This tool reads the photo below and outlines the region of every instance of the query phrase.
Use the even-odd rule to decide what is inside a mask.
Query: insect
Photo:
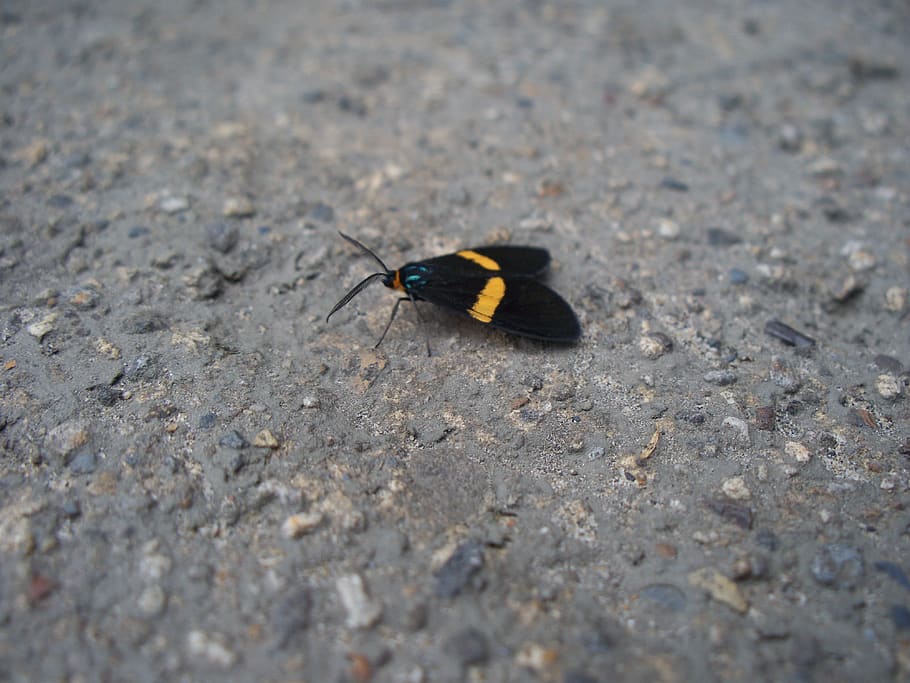
[[[389,321],[374,348],[380,345],[394,320],[401,302],[409,300],[414,303],[422,324],[423,320],[416,302],[422,300],[463,313],[480,322],[512,334],[551,342],[574,342],[582,335],[578,319],[569,304],[555,292],[539,281],[550,262],[549,252],[543,248],[504,245],[474,248],[407,264],[393,271],[371,250],[352,237],[339,233],[346,240],[374,259],[383,270],[367,277],[349,291],[329,312],[326,321],[376,279],[386,286],[404,293],[395,303]]]

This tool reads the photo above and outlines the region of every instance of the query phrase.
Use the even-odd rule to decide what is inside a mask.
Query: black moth
[[[415,303],[422,300],[464,313],[480,322],[512,334],[552,342],[575,342],[582,334],[577,317],[566,301],[540,281],[550,262],[549,252],[542,248],[510,245],[479,247],[407,264],[396,270],[390,270],[374,252],[350,236],[339,233],[346,240],[373,258],[382,267],[382,272],[371,274],[349,291],[329,312],[326,321],[373,281],[380,279],[385,286],[405,293],[396,302],[389,320],[376,346],[381,344],[397,313],[400,303],[407,300]]]

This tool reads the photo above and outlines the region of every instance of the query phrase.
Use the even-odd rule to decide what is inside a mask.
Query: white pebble
[[[751,492],[747,486],[743,477],[733,477],[724,481],[721,488],[724,494],[728,497],[734,500],[751,500]]]

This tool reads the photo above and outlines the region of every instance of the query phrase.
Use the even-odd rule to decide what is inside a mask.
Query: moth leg
[[[410,299],[414,304],[419,320],[425,336],[428,357],[432,356],[427,327],[421,314],[420,309],[417,305],[417,301],[411,293],[407,292]]]
[[[386,335],[390,328],[392,323],[396,317],[399,306],[401,302],[409,300],[409,297],[399,297],[396,301],[392,311],[391,315],[387,324],[385,327],[383,332],[376,344],[375,343],[374,349],[379,347]]]

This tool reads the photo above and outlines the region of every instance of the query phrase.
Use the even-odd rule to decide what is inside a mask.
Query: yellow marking
[[[476,300],[472,307],[467,311],[470,316],[481,322],[486,323],[491,322],[497,308],[505,295],[506,287],[503,278],[499,277],[490,277],[483,289],[478,295]]]
[[[473,262],[485,269],[493,271],[499,271],[501,266],[493,259],[471,250],[464,250],[456,253],[457,256],[464,258]]]
[[[394,274],[394,278],[392,282],[392,288],[395,289],[403,290],[404,288],[401,282],[400,277],[400,271],[396,270]]]

